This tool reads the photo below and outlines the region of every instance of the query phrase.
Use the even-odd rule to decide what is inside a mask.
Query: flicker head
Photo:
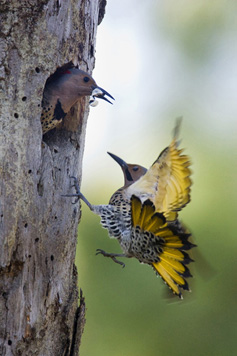
[[[71,86],[75,88],[77,90],[78,96],[90,96],[90,105],[92,106],[96,106],[97,104],[96,98],[102,99],[112,104],[112,103],[106,96],[110,97],[109,98],[114,100],[114,98],[105,90],[97,85],[94,79],[87,73],[77,68],[71,68],[66,71],[70,76],[70,82]]]
[[[124,188],[127,187],[132,184],[145,174],[147,171],[147,169],[139,165],[135,164],[128,164],[123,160],[117,156],[109,152],[108,153],[120,166],[123,172],[124,176]]]

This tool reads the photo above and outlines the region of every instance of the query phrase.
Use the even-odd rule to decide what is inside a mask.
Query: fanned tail
[[[182,298],[181,288],[185,290],[189,290],[189,287],[186,278],[192,276],[187,266],[192,260],[186,251],[195,246],[190,242],[188,240],[190,234],[183,233],[180,229],[176,228],[174,224],[171,225],[167,223],[164,214],[155,212],[155,208],[153,204],[150,200],[146,200],[143,204],[137,196],[133,195],[131,198],[131,207],[132,225],[135,229],[135,233],[140,234],[147,232],[151,240],[146,247],[148,251],[151,250],[157,252],[158,262],[157,259],[150,263],[156,271],[175,294]],[[143,255],[150,252],[145,251],[142,251]]]

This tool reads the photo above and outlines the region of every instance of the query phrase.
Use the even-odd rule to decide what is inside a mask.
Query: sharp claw
[[[80,199],[82,195],[79,188],[78,179],[74,176],[70,176],[70,178],[74,180],[74,185],[73,183],[72,187],[75,187],[76,193],[77,194],[68,194],[62,195],[60,196],[67,197],[74,197],[76,198],[74,202],[71,203],[73,204],[77,204]]]
[[[101,249],[96,249],[96,255],[105,253],[106,252]]]
[[[123,263],[123,262],[116,259],[116,257],[112,257],[112,260],[116,263],[120,264],[122,267],[123,269],[125,267],[125,263]]]
[[[115,263],[122,265],[123,269],[125,267],[125,263],[122,263],[124,262],[118,260],[116,257],[117,256],[121,256],[118,254],[108,253],[101,249],[97,249],[96,251],[96,255],[102,254],[104,257],[108,257],[112,259]]]
[[[78,179],[74,176],[70,176],[70,179],[73,179],[74,181],[73,187],[74,185],[76,192],[77,197],[78,195],[78,199],[80,198],[82,194],[81,193],[80,191]]]
[[[77,184],[78,184],[78,179],[74,176],[70,176],[69,178],[74,180],[74,185]]]
[[[78,196],[77,199],[76,198],[74,202],[71,203],[74,205],[78,203],[80,198]]]
[[[80,190],[79,183],[77,178],[73,176],[70,176],[70,178],[74,180],[74,185],[76,192],[76,194],[64,195],[61,196],[68,197],[75,197],[77,198],[75,202],[72,202],[72,204],[76,204],[79,200],[80,199],[84,201],[90,209],[91,210],[93,211],[93,207],[81,192]]]

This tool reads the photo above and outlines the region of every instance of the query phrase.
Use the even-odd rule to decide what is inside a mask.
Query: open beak
[[[91,95],[90,100],[90,105],[94,106],[98,105],[97,104],[96,98],[102,99],[106,101],[111,104],[113,103],[105,97],[106,95],[110,98],[114,100],[115,100],[108,92],[101,88],[97,86],[98,87],[94,87],[94,88]]]

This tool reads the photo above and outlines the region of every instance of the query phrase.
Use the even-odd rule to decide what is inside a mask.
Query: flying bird
[[[107,253],[99,248],[96,253],[111,258],[115,262],[125,266],[117,257],[137,258],[141,262],[152,266],[155,271],[159,274],[172,291],[182,299],[182,290],[189,290],[187,279],[191,274],[188,265],[192,260],[188,252],[194,245],[189,240],[190,234],[178,219],[178,212],[187,205],[190,200],[191,173],[190,168],[190,158],[186,155],[182,154],[182,150],[178,148],[178,133],[181,121],[178,121],[174,131],[174,137],[170,145],[164,149],[149,169],[136,164],[129,164],[114,154],[108,153],[121,166],[124,176],[124,185],[113,194],[108,205],[91,205],[80,191],[77,179],[73,176],[76,194],[66,195],[78,197],[83,200],[94,213],[100,216],[102,226],[107,229],[110,236],[117,239],[123,251],[123,254]]]
[[[114,98],[106,91],[97,85],[94,79],[87,73],[77,68],[69,68],[71,69],[59,70],[47,80],[43,94],[41,120],[43,134],[55,128],[59,124],[60,124],[73,105],[83,96],[90,96],[90,105],[95,106],[97,103],[96,98],[102,99],[112,104],[110,100],[106,96],[114,100]]]

